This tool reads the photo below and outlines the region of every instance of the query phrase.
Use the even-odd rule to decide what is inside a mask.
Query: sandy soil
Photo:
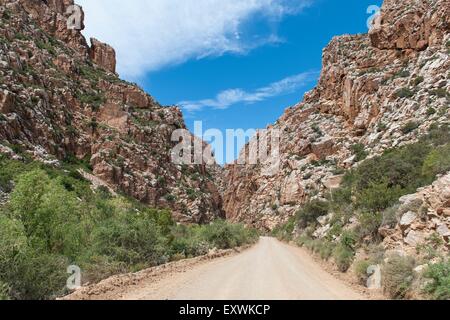
[[[181,262],[174,266],[165,268],[159,272],[142,272],[137,278],[129,274],[124,281],[123,276],[116,277],[114,281],[108,280],[102,284],[90,288],[90,290],[83,289],[67,298],[72,299],[96,299],[153,300],[175,300],[179,299],[194,300],[200,299],[219,300],[260,300],[264,299],[273,300],[309,300],[313,299],[328,300],[351,300],[366,299],[366,297],[322,269],[318,263],[304,250],[281,242],[275,239],[264,237],[253,247],[238,254],[233,254],[213,260],[204,259]],[[133,279],[128,282],[129,276]]]

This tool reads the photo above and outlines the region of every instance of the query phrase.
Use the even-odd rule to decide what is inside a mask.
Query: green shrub
[[[82,281],[85,283],[97,283],[104,279],[112,276],[118,274],[123,274],[132,271],[132,266],[128,265],[124,262],[116,261],[110,257],[105,256],[97,255],[91,252],[87,252],[83,258],[83,256],[79,258],[80,262],[80,266],[82,270]]]
[[[428,108],[426,113],[427,113],[428,116],[432,116],[432,115],[436,114],[437,110],[431,107],[429,108]]]
[[[340,242],[336,246],[333,251],[333,257],[336,264],[338,268],[341,272],[346,272],[350,267],[353,261],[355,253],[355,246],[357,242],[354,232],[350,231],[346,231],[341,234]]]
[[[317,124],[313,124],[312,126],[311,124],[311,129],[316,133],[321,136],[323,135],[323,134],[320,128]]]
[[[42,50],[46,50],[52,55],[56,55],[56,51],[51,42],[45,42],[40,40],[36,40],[35,42],[37,47]]]
[[[20,222],[8,218],[4,216],[0,216],[0,258],[0,282],[4,283],[3,289],[8,287],[10,298],[19,299],[48,299],[53,298],[59,293],[63,292],[67,280],[66,270],[69,262],[63,257],[59,255],[49,255],[44,252],[34,250],[27,245],[27,240],[24,229]]]
[[[438,300],[450,300],[450,260],[446,260],[436,264],[430,265],[427,269],[425,273],[425,277],[431,280],[425,287],[425,292],[430,295],[433,299]]]
[[[157,225],[146,213],[132,213],[127,210],[123,210],[115,213],[113,217],[102,222],[95,228],[93,233],[94,249],[97,254],[111,257],[114,261],[123,262],[130,265],[145,263],[149,265],[155,265],[164,262],[164,245],[163,238]]]
[[[316,252],[320,257],[323,260],[327,261],[332,256],[334,248],[335,245],[333,243],[326,240],[321,240],[317,245]]]
[[[410,98],[414,96],[414,92],[408,88],[406,87],[400,89],[395,92],[396,97],[401,98]]]
[[[79,93],[77,96],[78,100],[83,104],[87,105],[91,107],[93,111],[98,111],[101,106],[105,103],[105,97],[100,93],[92,91],[92,92]]]
[[[401,129],[402,133],[404,134],[408,134],[416,130],[419,126],[420,125],[416,122],[414,121],[408,121]]]
[[[432,95],[436,96],[440,98],[443,98],[449,95],[449,94],[445,88],[441,88],[433,90],[429,93]]]
[[[169,194],[165,196],[165,198],[168,202],[172,202],[172,203],[176,201],[176,196],[172,195],[173,194]]]
[[[415,78],[413,83],[415,87],[416,86],[417,86],[425,80],[423,76],[419,76]]]
[[[387,182],[381,183],[373,183],[365,189],[360,192],[357,196],[356,204],[359,208],[366,209],[372,212],[375,212],[383,210],[399,199],[402,194],[401,187],[397,186],[390,188]]]
[[[89,126],[92,130],[94,132],[96,131],[99,126],[99,125],[96,118],[94,116],[90,121],[88,125],[89,125]]]
[[[0,281],[6,282],[10,274],[17,272],[17,267],[21,258],[27,249],[27,240],[23,226],[19,221],[10,219],[0,213]]]
[[[9,282],[12,288],[12,297],[17,299],[36,300],[53,299],[65,292],[66,283],[68,276],[66,272],[69,262],[66,258],[60,255],[48,254],[36,251],[30,249],[19,262],[18,267],[18,271]]]
[[[368,153],[365,149],[365,145],[363,144],[356,144],[351,147],[351,149],[352,151],[355,156],[355,161],[358,162],[359,162],[367,158],[368,154]]]
[[[365,285],[366,284],[368,279],[368,275],[367,271],[369,267],[371,265],[370,261],[366,260],[360,260],[355,262],[354,269],[355,275],[357,276],[358,280],[361,285]]]
[[[430,144],[434,146],[442,146],[446,144],[450,143],[450,124],[448,123],[439,125],[435,123],[429,127],[429,131],[425,136],[421,137],[421,142],[424,143]]]
[[[182,254],[183,256],[188,258],[207,254],[211,248],[211,244],[201,237],[201,233],[200,231],[201,227],[192,228],[182,225],[178,225],[172,230],[172,234],[174,238],[171,244],[171,248],[173,255]]]
[[[14,184],[10,182],[15,180],[20,174],[26,171],[32,166],[36,166],[34,164],[30,165],[19,161],[15,161],[7,159],[6,157],[0,154],[0,187],[3,191],[7,192],[11,192]]]
[[[2,14],[2,18],[5,20],[9,20],[11,17],[11,12],[10,14],[9,10],[5,9]]]
[[[272,235],[283,241],[291,241],[293,236],[293,233],[295,229],[296,220],[295,217],[291,217],[285,224],[278,225],[272,232]]]
[[[398,213],[399,205],[397,204],[395,205],[390,207],[384,210],[381,215],[382,215],[382,221],[381,226],[389,226],[393,228],[396,225],[397,221],[397,211]]]
[[[405,78],[410,76],[410,72],[408,70],[404,69],[400,71],[394,76],[397,78]]]
[[[80,206],[75,195],[67,191],[60,182],[60,180],[51,180],[43,170],[35,169],[19,177],[14,191],[11,196],[11,202],[10,206],[13,217],[21,221],[25,227],[26,234],[32,247],[51,253],[59,253],[65,255],[70,258],[76,257],[81,249],[82,238],[83,234],[80,230]]]
[[[382,132],[386,131],[388,126],[384,123],[379,123],[378,126],[377,130],[378,132]]]
[[[338,268],[341,272],[346,272],[350,267],[353,261],[354,257],[354,251],[350,248],[340,243],[335,248],[333,252],[333,257],[336,264]]]
[[[383,270],[383,277],[382,283],[384,291],[390,298],[395,299],[403,299],[407,294],[410,291],[412,283],[414,279],[414,273],[415,261],[410,257],[404,257],[397,255],[392,255],[384,265]]]
[[[422,175],[426,177],[430,180],[434,178],[436,175],[447,172],[450,168],[450,144],[443,146],[431,151],[425,159],[422,168]]]
[[[303,208],[298,211],[296,215],[297,223],[299,227],[303,229],[312,224],[317,223],[316,219],[321,216],[327,215],[329,208],[329,203],[325,201],[321,200],[312,200],[303,206]]]
[[[295,242],[298,246],[302,247],[307,245],[307,243],[308,243],[313,240],[313,239],[306,234],[303,234],[296,238]]]
[[[379,212],[364,212],[358,214],[358,225],[355,229],[361,243],[364,239],[369,238],[373,241],[377,241],[381,240],[378,231],[380,227],[383,220],[383,215]]]
[[[406,194],[413,193],[418,187],[430,184],[434,178],[422,175],[422,167],[426,158],[433,149],[429,141],[412,144],[401,148],[388,150],[382,155],[364,161],[355,169],[349,171],[344,177],[342,185],[339,192],[341,193],[341,204],[352,202],[351,196],[353,195],[355,204],[357,208],[362,208],[370,212],[383,210],[395,204],[398,198]],[[334,196],[339,193],[335,191],[333,194],[333,199],[339,199]],[[426,139],[435,140],[431,137]]]
[[[218,220],[207,226],[202,226],[201,231],[201,237],[213,246],[219,249],[227,249],[242,245],[248,242],[255,241],[257,238],[257,234],[253,232],[249,232],[243,225],[237,224],[233,225],[223,220]]]
[[[341,236],[340,243],[344,246],[345,246],[353,250],[355,246],[357,243],[357,241],[355,233],[352,231],[344,231]]]

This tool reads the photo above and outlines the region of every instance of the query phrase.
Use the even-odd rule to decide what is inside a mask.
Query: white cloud
[[[309,4],[310,0],[126,0],[75,0],[84,8],[86,29],[83,33],[88,37],[94,37],[113,46],[117,50],[118,70],[123,76],[134,78],[141,76],[147,72],[157,70],[163,67],[184,62],[190,59],[197,59],[209,56],[217,56],[227,53],[244,54],[254,48],[265,44],[279,41],[275,29],[263,35],[246,35],[245,24],[255,17],[264,21],[269,25],[276,25],[284,15],[294,14]]]
[[[319,74],[318,72],[306,72],[288,77],[264,87],[248,92],[242,89],[230,89],[222,91],[213,99],[206,99],[194,101],[182,101],[178,103],[184,110],[191,112],[198,111],[204,108],[225,109],[235,104],[240,103],[250,104],[266,100],[270,98],[286,94],[291,93],[310,82],[316,79]]]

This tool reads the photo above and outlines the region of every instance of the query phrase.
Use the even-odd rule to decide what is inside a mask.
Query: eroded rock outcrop
[[[91,38],[91,46],[89,51],[90,57],[96,64],[108,71],[115,73],[116,71],[116,55],[115,51],[112,47],[107,44],[101,42],[94,38]]]

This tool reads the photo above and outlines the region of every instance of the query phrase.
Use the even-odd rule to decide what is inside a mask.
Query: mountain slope
[[[344,171],[355,166],[366,157],[380,155],[385,150],[414,142],[433,125],[447,122],[449,118],[449,72],[450,62],[449,1],[437,0],[420,1],[420,5],[411,6],[406,2],[387,1],[383,4],[381,16],[368,34],[336,36],[323,51],[323,67],[317,87],[305,95],[303,102],[286,110],[284,114],[269,130],[269,135],[276,130],[281,131],[280,154],[280,172],[268,177],[262,173],[267,168],[265,164],[253,165],[232,164],[225,168],[225,182],[230,186],[224,193],[224,207],[228,218],[237,221],[241,221],[269,230],[291,217],[310,199],[324,196],[339,185]],[[248,155],[245,149],[240,156],[241,160]]]
[[[90,47],[79,30],[68,29],[66,9],[74,2],[70,0],[41,1],[37,0],[2,0],[0,10],[1,21],[0,40],[0,150],[14,157],[19,153],[30,155],[34,158],[57,165],[58,161],[83,163],[92,170],[92,174],[108,186],[155,207],[171,207],[175,220],[182,222],[204,223],[223,216],[220,196],[205,165],[179,166],[171,162],[171,151],[175,144],[171,139],[172,131],[186,128],[180,110],[175,107],[163,107],[137,86],[120,80],[115,71],[115,53],[113,48],[92,38]]]

